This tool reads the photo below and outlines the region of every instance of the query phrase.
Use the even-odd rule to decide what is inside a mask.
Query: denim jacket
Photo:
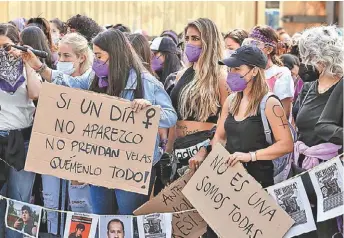
[[[144,98],[152,103],[152,105],[156,105],[160,106],[161,110],[161,115],[159,123],[159,128],[169,128],[175,126],[177,119],[177,115],[172,105],[171,99],[164,89],[162,83],[157,80],[154,76],[147,72],[143,72],[141,77],[143,85],[144,93]],[[74,77],[67,75],[53,69],[52,76],[52,82],[59,85],[64,85],[73,88],[78,88],[88,90],[95,75],[91,68],[81,76]],[[121,94],[121,98],[133,101],[134,97],[134,91],[137,86],[137,77],[135,71],[131,69],[129,76],[127,84],[124,90]],[[159,148],[159,144],[160,140],[159,133],[157,135],[154,154],[153,165],[155,165],[160,159],[162,154]]]
[[[81,89],[88,90],[90,86],[92,81],[95,77],[95,74],[91,67],[83,75],[74,77],[63,73],[57,70],[52,70],[52,74],[51,79],[54,84],[66,86],[72,88],[76,88]]]

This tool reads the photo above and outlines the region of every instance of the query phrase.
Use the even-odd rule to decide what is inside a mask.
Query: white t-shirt
[[[286,99],[284,98],[294,97],[294,82],[289,69],[285,67],[281,67],[276,65],[272,65],[269,69],[265,70],[265,75],[267,83],[269,87],[269,90],[275,94],[281,100]]]
[[[0,89],[0,130],[8,130],[21,129],[26,128],[32,125],[33,121],[33,116],[35,111],[35,107],[32,100],[28,97],[27,84],[27,80],[18,88],[14,94],[11,94]],[[24,69],[24,77],[26,76],[25,67]]]

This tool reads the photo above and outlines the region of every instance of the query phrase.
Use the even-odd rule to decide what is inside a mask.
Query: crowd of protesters
[[[132,215],[135,210],[161,191],[164,187],[184,174],[186,170],[196,171],[216,143],[221,143],[230,153],[227,163],[231,166],[241,162],[250,174],[265,188],[275,183],[276,159],[292,159],[293,165],[286,179],[311,168],[342,152],[343,138],[343,63],[344,53],[342,30],[334,26],[323,26],[306,29],[291,36],[283,28],[275,29],[268,26],[255,26],[251,29],[235,29],[223,34],[211,19],[200,18],[186,24],[184,31],[180,34],[168,29],[154,37],[143,31],[132,32],[127,26],[120,24],[101,26],[91,18],[79,14],[63,22],[56,18],[49,21],[43,18],[17,19],[0,25],[0,159],[0,195],[23,202],[32,203],[48,208],[105,215]],[[148,196],[118,189],[110,189],[62,179],[52,176],[23,171],[36,109],[43,81],[55,84],[123,98],[132,101],[132,107],[135,113],[151,105],[160,105],[161,113],[155,147]],[[341,237],[342,230],[336,219],[317,223],[317,230],[297,237],[330,238],[335,235]],[[64,217],[49,210],[44,217],[45,225],[41,226],[41,230],[57,237],[62,236]],[[4,221],[6,204],[3,199],[0,203],[0,237],[12,238],[23,237],[19,232],[5,228]],[[317,212],[316,196],[308,175],[302,175],[315,219]],[[47,52],[48,58],[39,58],[30,49],[26,52],[16,49],[13,44]],[[218,237],[209,226],[205,237]],[[196,148],[197,153],[181,153],[191,147]],[[266,136],[266,125],[271,132],[269,141]],[[265,108],[261,110],[263,100]]]

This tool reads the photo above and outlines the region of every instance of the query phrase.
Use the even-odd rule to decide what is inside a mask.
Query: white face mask
[[[65,74],[70,75],[74,73],[75,72],[74,63],[72,62],[62,62],[58,61],[56,67],[57,70],[60,71]]]
[[[225,58],[229,58],[235,51],[234,50],[226,49],[225,52]]]
[[[57,45],[60,40],[61,39],[57,36],[52,36],[52,40],[55,45]]]

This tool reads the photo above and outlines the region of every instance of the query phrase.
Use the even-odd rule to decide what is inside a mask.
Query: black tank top
[[[179,105],[179,101],[180,93],[185,86],[192,81],[195,75],[195,71],[194,71],[193,67],[189,67],[184,73],[175,86],[171,92],[170,96],[171,98],[172,104],[177,113],[178,119],[178,120],[182,120],[182,118],[180,114]],[[206,122],[213,123],[217,123],[219,112],[220,114],[221,108],[219,108],[217,115],[213,115],[209,116]],[[186,119],[189,121],[197,121],[197,119],[193,116]]]
[[[256,116],[252,116],[247,118],[242,121],[236,121],[233,116],[234,115],[229,114],[226,120],[224,125],[226,133],[227,139],[226,149],[231,153],[240,152],[246,153],[251,152],[257,151],[257,150],[266,148],[270,145],[266,141],[263,124],[261,118],[260,113]],[[249,174],[253,176],[263,187],[267,187],[273,185],[273,164],[271,160],[259,160],[259,161],[244,163],[244,167],[245,166]]]

